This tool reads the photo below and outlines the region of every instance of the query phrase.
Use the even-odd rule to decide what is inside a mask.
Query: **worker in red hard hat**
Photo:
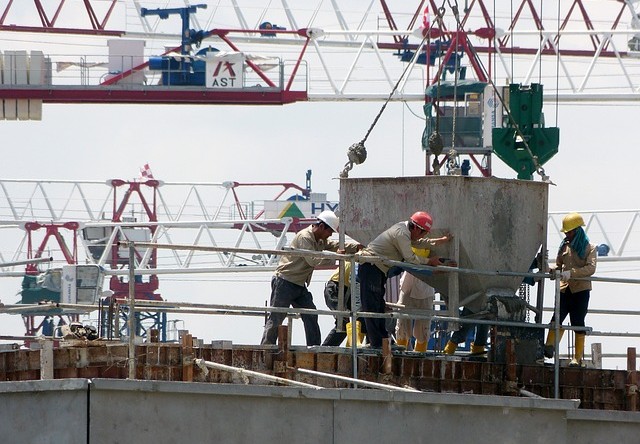
[[[283,254],[280,259],[271,282],[271,290],[270,307],[290,307],[316,309],[312,295],[307,288],[310,283],[315,267],[325,264],[332,264],[336,261],[302,256],[294,256]],[[328,238],[338,230],[339,220],[333,211],[326,210],[320,213],[315,223],[297,233],[291,243],[291,249],[318,251],[328,250],[338,251],[339,243]],[[275,344],[277,339],[277,330],[286,317],[286,313],[270,312],[266,321],[261,344]],[[304,326],[307,346],[320,345],[321,341],[321,335],[317,315],[303,314],[302,318]],[[346,242],[344,251],[351,254],[356,252],[361,248],[360,244],[352,242]]]
[[[378,256],[397,261],[403,261],[415,264],[420,264],[457,266],[456,262],[433,256],[426,258],[418,257],[411,247],[422,248],[428,248],[451,240],[452,234],[447,234],[443,237],[431,239],[427,237],[432,227],[433,219],[427,212],[417,211],[408,220],[396,223],[378,236],[360,253],[364,256]],[[360,285],[362,310],[366,312],[385,313],[385,302],[384,298],[387,275],[391,267],[381,262],[372,263],[364,262],[358,267],[358,276]],[[388,337],[384,318],[365,318],[366,329],[369,342],[371,348],[381,348],[383,339]]]

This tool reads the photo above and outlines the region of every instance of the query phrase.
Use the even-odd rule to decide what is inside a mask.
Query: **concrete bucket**
[[[365,245],[396,222],[407,220],[414,211],[421,210],[429,212],[435,220],[431,236],[436,238],[449,230],[455,237],[452,243],[434,248],[432,253],[456,259],[461,268],[488,271],[527,272],[546,237],[548,183],[492,178],[477,178],[461,176],[425,176],[421,177],[340,179],[341,229],[349,236]],[[439,273],[423,279],[450,300],[450,309],[461,305],[473,295],[485,294],[490,288],[515,293],[522,281],[521,277],[448,273]]]

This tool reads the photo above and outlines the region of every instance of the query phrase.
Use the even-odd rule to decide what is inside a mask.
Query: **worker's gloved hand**
[[[571,274],[570,270],[566,270],[561,272],[561,278],[563,281],[567,281],[570,279],[571,275]]]

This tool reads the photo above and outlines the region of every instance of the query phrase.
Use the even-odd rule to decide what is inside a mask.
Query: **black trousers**
[[[574,293],[567,287],[564,291],[560,293],[560,305],[559,309],[560,323],[561,325],[569,313],[571,325],[583,327],[585,326],[585,319],[588,309],[588,305],[590,297],[590,290],[585,290]],[[554,322],[555,313],[550,322]]]
[[[359,266],[358,271],[358,276],[360,284],[362,308],[365,312],[385,313],[385,302],[384,297],[385,293],[386,275],[375,265],[368,263],[364,263]],[[367,318],[365,320],[366,330],[369,343],[372,348],[382,348],[382,339],[388,338],[388,333],[386,327],[386,323],[384,318]]]
[[[271,282],[271,293],[270,306],[275,307],[290,307],[299,308],[316,309],[313,300],[312,294],[308,291],[306,287],[297,285],[274,275]],[[286,313],[282,313],[270,312],[265,325],[261,344],[275,344],[277,340],[277,332],[278,328],[283,322],[286,317]],[[304,326],[307,346],[320,345],[321,335],[317,315],[303,314],[301,316]]]

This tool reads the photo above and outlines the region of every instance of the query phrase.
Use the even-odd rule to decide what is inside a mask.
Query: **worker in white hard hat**
[[[312,309],[316,309],[312,295],[307,288],[310,283],[315,267],[325,264],[332,264],[336,261],[310,257],[294,256],[283,254],[280,258],[279,262],[271,282],[271,290],[270,307],[290,307]],[[320,213],[315,223],[297,233],[289,246],[293,249],[317,251],[338,251],[339,243],[328,238],[339,229],[339,220],[333,211],[326,210]],[[279,313],[271,312],[267,318],[261,344],[275,344],[277,339],[277,330],[286,317],[286,313]],[[317,315],[303,314],[302,318],[304,326],[307,346],[320,345],[321,341],[321,335]],[[346,253],[355,253],[362,247],[358,243],[348,242],[344,244]]]
[[[403,261],[415,264],[425,264],[429,262],[451,266],[458,266],[455,262],[450,260],[440,261],[440,257],[420,258],[413,252],[412,246],[418,248],[432,248],[435,244],[447,242],[453,237],[449,234],[437,239],[431,239],[427,237],[432,227],[432,217],[424,211],[417,211],[406,221],[398,222],[379,235],[362,250],[362,256],[378,256],[397,261]],[[359,266],[358,275],[360,285],[362,309],[366,312],[385,313],[385,302],[384,297],[387,277],[390,267],[380,262],[373,263],[365,262]],[[389,338],[384,319],[367,317],[365,321],[368,340],[371,348],[381,348],[383,339]]]
[[[553,274],[560,272],[560,296],[559,321],[561,325],[568,313],[572,326],[584,327],[592,285],[590,280],[575,280],[575,278],[584,278],[592,275],[596,272],[597,258],[597,252],[595,244],[591,244],[583,228],[585,224],[581,214],[573,212],[566,215],[563,219],[562,231],[566,236],[563,240],[558,251],[555,268],[548,270]],[[575,350],[570,366],[581,366],[584,354],[585,331],[575,331]],[[551,359],[554,355],[555,331],[552,327],[549,332],[544,349],[544,356]],[[559,343],[565,330],[560,329]],[[556,320],[554,314],[550,322],[552,325]]]

